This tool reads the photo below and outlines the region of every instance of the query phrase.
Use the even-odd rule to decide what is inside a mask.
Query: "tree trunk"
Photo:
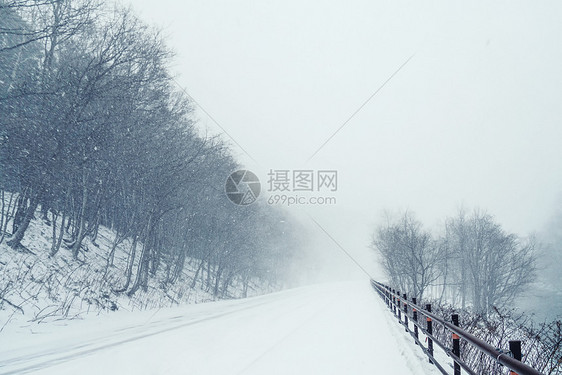
[[[85,221],[86,207],[88,199],[87,174],[87,173],[84,169],[82,176],[82,186],[83,190],[82,199],[82,203],[78,220],[78,232],[74,242],[72,246],[72,250],[73,256],[76,259],[78,256],[82,242],[86,234],[85,227]]]
[[[7,221],[7,214],[6,216],[4,215],[5,203],[5,193],[3,189],[1,189],[0,198],[1,207],[0,216],[0,244],[2,243],[4,238],[4,234],[2,230],[5,217]]]
[[[141,286],[146,289],[148,273],[149,261],[150,253],[153,239],[151,238],[152,234],[153,218],[152,214],[148,217],[148,222],[146,227],[142,250],[135,281],[131,289],[127,294],[129,297],[133,296],[136,292]]]
[[[28,204],[28,189],[26,188],[18,197],[15,205],[16,209],[13,220],[12,225],[12,236],[16,233],[21,223],[24,219],[25,214]]]
[[[194,288],[196,285],[197,279],[199,275],[199,274],[203,268],[205,260],[203,259],[202,259],[198,267],[194,276],[191,284],[191,288]]]
[[[248,294],[249,280],[249,278],[245,276],[243,280],[243,298],[247,298]]]
[[[185,265],[186,255],[186,251],[185,246],[183,246],[180,251],[179,258],[176,262],[175,269],[174,268],[173,282],[177,281],[183,271]]]
[[[15,249],[19,247],[26,231],[38,205],[39,201],[38,196],[33,196],[30,201],[30,204],[26,211],[22,220],[16,231],[12,236],[7,242],[7,245]]]
[[[126,281],[123,287],[119,289],[114,290],[114,292],[119,293],[123,292],[127,290],[130,284],[132,276],[132,271],[136,254],[136,249],[138,240],[138,236],[136,235],[135,235],[132,242],[131,249],[129,257],[129,261],[127,265],[126,276]]]
[[[12,204],[14,194],[10,192],[10,196],[7,207],[5,207],[5,197],[4,190],[2,190],[2,214],[3,222],[1,222],[0,227],[0,244],[2,243],[7,233],[8,222],[15,212],[15,203],[11,214],[10,215],[10,211]]]
[[[141,258],[140,258],[136,276],[135,281],[129,292],[127,292],[127,297],[132,297],[136,293],[143,283],[144,273],[148,266],[147,261],[148,256],[147,255],[148,249],[145,242],[141,254]]]
[[[216,297],[218,297],[219,293],[219,288],[221,277],[223,272],[223,268],[219,266],[219,267],[216,272],[215,279],[214,287],[213,291],[213,295]]]
[[[206,285],[206,289],[204,290],[208,291],[210,290],[211,282],[211,264],[209,260],[207,263],[206,272],[207,270]]]

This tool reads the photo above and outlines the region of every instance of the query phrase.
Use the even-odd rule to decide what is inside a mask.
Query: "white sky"
[[[461,205],[486,209],[508,230],[523,235],[542,229],[560,198],[562,187],[562,2],[558,1],[331,1],[245,1],[135,0],[131,5],[144,20],[163,27],[168,43],[177,53],[174,68],[181,84],[232,136],[259,164],[255,163],[236,147],[232,147],[241,161],[263,179],[269,169],[338,169],[339,177],[338,206],[306,209],[349,251],[366,263],[370,257],[365,247],[383,209],[411,209],[430,227],[434,227]],[[412,60],[307,164],[306,160],[411,55]],[[330,257],[342,256],[338,249],[319,237],[317,244]],[[201,125],[213,132],[221,131],[203,112],[197,112]]]

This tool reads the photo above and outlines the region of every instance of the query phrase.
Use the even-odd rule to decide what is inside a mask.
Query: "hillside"
[[[115,234],[101,225],[95,244],[88,237],[84,240],[83,247],[78,259],[74,259],[70,251],[64,247],[53,257],[49,256],[52,238],[50,226],[37,217],[31,222],[21,250],[16,251],[6,245],[5,240],[0,246],[0,332],[21,327],[31,327],[35,324],[53,320],[82,318],[87,314],[97,314],[120,310],[129,311],[182,304],[207,302],[221,298],[236,298],[243,294],[242,288],[234,284],[224,296],[215,297],[204,279],[205,269],[200,270],[199,277],[194,281],[200,263],[193,259],[186,259],[184,270],[173,284],[165,282],[167,269],[161,266],[155,275],[150,278],[146,291],[141,289],[130,297],[114,290],[126,282],[124,270],[127,266],[130,246],[128,239],[117,246],[113,265],[108,265],[108,256]],[[261,290],[249,287],[248,294],[258,294]]]

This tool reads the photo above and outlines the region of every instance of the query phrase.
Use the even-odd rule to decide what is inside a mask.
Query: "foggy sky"
[[[173,69],[178,74],[177,81],[239,143],[250,156],[231,142],[238,159],[262,178],[271,169],[338,169],[339,183],[337,206],[295,208],[295,212],[307,211],[349,252],[366,264],[373,260],[366,249],[372,229],[379,221],[382,210],[410,209],[430,227],[437,227],[447,215],[453,215],[459,206],[485,208],[509,231],[524,235],[542,229],[560,199],[562,187],[561,144],[562,136],[562,4],[558,1],[470,1],[420,1],[223,1],[135,0],[131,6],[144,20],[162,27],[168,43],[177,53]],[[319,237],[313,242],[320,255],[354,268],[326,236],[311,225]],[[412,59],[308,162],[311,155],[412,55]],[[200,108],[196,113],[200,126],[214,134],[222,131]]]

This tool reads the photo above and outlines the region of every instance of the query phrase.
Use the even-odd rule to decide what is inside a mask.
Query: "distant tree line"
[[[487,316],[496,308],[502,309],[510,306],[518,294],[522,293],[524,287],[532,282],[535,274],[536,243],[533,238],[521,238],[504,230],[491,215],[476,209],[470,215],[464,210],[460,210],[457,215],[446,219],[440,235],[434,235],[422,225],[411,212],[406,212],[395,218],[388,217],[386,223],[378,227],[373,235],[372,246],[376,251],[391,284],[410,297],[436,299],[444,303],[460,304],[463,309],[470,306],[476,313]]]
[[[224,293],[234,280],[247,284],[252,277],[274,284],[290,256],[288,252],[290,231],[283,214],[265,205],[235,206],[226,199],[223,188],[227,175],[240,167],[220,138],[200,136],[190,116],[192,109],[189,100],[176,89],[168,67],[173,54],[165,45],[159,32],[145,25],[128,9],[113,8],[97,0],[0,0],[0,185],[1,203],[0,239],[14,249],[25,250],[21,244],[31,220],[38,214],[52,229],[51,256],[56,256],[62,247],[79,259],[86,236],[95,242],[100,224],[111,228],[116,234],[112,248],[107,250],[108,268],[112,265],[116,247],[128,239],[130,254],[123,285],[115,285],[115,290],[133,295],[140,288],[146,288],[149,278],[164,268],[169,282],[175,282],[182,271],[187,257],[199,261],[196,278],[206,270],[215,294]]]

